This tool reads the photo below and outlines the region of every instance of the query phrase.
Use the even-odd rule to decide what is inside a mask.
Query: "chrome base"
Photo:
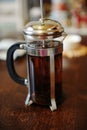
[[[53,111],[57,110],[57,107],[55,99],[51,99],[51,106],[50,107],[51,111]],[[28,94],[26,99],[25,104],[26,106],[30,106],[33,102],[34,101],[30,100],[30,94]]]

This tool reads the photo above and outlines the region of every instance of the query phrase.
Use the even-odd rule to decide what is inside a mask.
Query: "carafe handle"
[[[27,79],[23,78],[17,74],[14,66],[14,61],[13,57],[14,53],[17,49],[21,49],[20,46],[21,45],[26,43],[24,42],[19,42],[15,44],[10,47],[7,52],[7,57],[6,61],[9,74],[13,80],[20,84],[25,85],[27,85]]]

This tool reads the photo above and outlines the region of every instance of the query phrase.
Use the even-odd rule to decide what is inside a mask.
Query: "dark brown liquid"
[[[50,88],[51,90],[50,77],[50,57],[41,57],[29,56],[29,66],[30,82],[31,98],[34,102],[40,104],[44,105],[48,105],[52,104],[50,102],[51,97],[50,96],[51,91]],[[59,55],[55,55],[55,94],[56,102],[59,102],[60,99],[62,94],[62,54],[57,54]]]

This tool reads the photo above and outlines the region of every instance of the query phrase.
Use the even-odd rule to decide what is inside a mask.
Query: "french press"
[[[61,40],[60,41],[61,37],[65,38],[65,35],[64,30],[60,23],[54,20],[41,18],[39,21],[33,21],[28,23],[25,27],[23,32],[24,32],[25,41],[22,43],[20,42],[15,44],[8,49],[7,56],[7,65],[9,73],[13,80],[14,80],[18,83],[24,85],[26,85],[28,89],[28,94],[25,103],[27,105],[29,105],[33,103],[50,106],[50,108],[52,111],[57,109],[57,105],[60,101],[62,96],[62,59],[63,43],[63,39]],[[18,49],[24,49],[26,52],[27,72],[27,78],[23,78],[18,75],[15,70],[13,58],[13,56],[14,52]]]

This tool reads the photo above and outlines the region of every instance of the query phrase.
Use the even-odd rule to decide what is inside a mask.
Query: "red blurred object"
[[[85,14],[80,14],[79,12],[75,11],[75,17],[76,15],[78,25],[82,25],[80,24],[83,23],[87,25],[87,15]]]

